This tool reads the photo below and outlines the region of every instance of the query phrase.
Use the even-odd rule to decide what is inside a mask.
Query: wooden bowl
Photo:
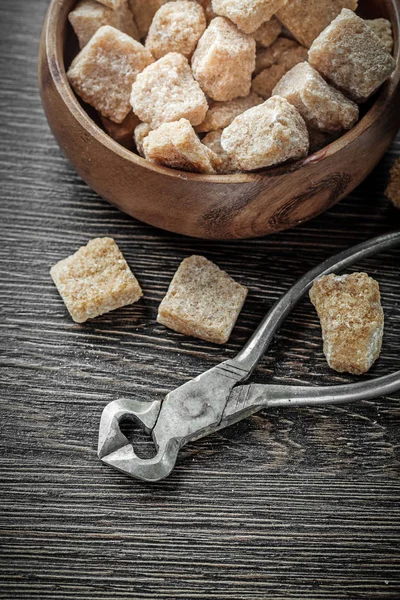
[[[77,50],[77,45],[67,19],[68,14],[77,0],[51,0],[42,33],[39,58],[39,75],[42,100],[50,126],[61,148],[85,182],[100,195],[133,217],[160,228],[186,235],[212,239],[252,238],[293,227],[322,213],[354,189],[375,167],[391,143],[400,125],[400,58],[399,54],[400,6],[398,0],[362,0],[363,16],[372,18],[385,17],[391,20],[394,32],[397,68],[391,79],[381,89],[358,124],[341,138],[317,153],[297,162],[248,174],[220,175],[198,175],[161,167],[150,163],[116,143],[97,124],[73,93],[66,78],[66,69]]]

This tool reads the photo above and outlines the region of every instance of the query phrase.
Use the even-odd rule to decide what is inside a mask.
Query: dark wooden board
[[[400,137],[368,180],[350,196],[326,214],[297,229],[263,239],[231,243],[204,242],[165,233],[131,220],[90,191],[63,158],[46,124],[37,91],[36,53],[47,0],[0,0],[0,101],[1,279],[0,346],[1,425],[0,599],[83,600],[203,599],[208,600],[329,600],[400,599],[399,397],[391,397],[348,407],[267,411],[185,448],[170,479],[152,486],[132,481],[101,464],[96,457],[97,429],[104,404],[124,394],[151,401],[238,351],[273,302],[307,269],[333,253],[362,240],[400,227],[400,214],[383,198],[389,167],[400,151]],[[156,309],[180,260],[193,253],[204,254],[250,288],[250,295],[229,344],[222,348],[181,336],[155,324]],[[144,301],[79,327],[70,320],[48,274],[50,266],[96,236],[114,236],[145,290]],[[305,300],[287,321],[253,380],[323,384],[355,380],[329,371],[322,354],[320,331],[312,306]],[[358,266],[379,279],[386,316],[383,356],[368,377],[399,369],[400,333],[400,251],[367,260]]]

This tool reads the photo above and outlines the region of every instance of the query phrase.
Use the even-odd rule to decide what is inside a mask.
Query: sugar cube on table
[[[386,195],[392,202],[395,207],[400,209],[400,159],[397,159],[394,163],[391,169],[390,174],[390,178],[389,183],[386,189]]]
[[[357,0],[290,0],[285,6],[278,11],[277,15],[279,19],[291,33],[303,46],[310,47],[312,43],[316,38],[339,14],[344,7],[352,10],[356,10],[358,4]]]
[[[380,301],[379,284],[365,273],[354,273],[349,275],[337,276],[332,274],[321,278],[314,283],[310,291],[310,298],[317,311],[321,323],[324,353],[331,368],[339,372],[346,372],[359,375],[367,372],[379,356],[382,343],[384,320],[384,316]]]
[[[365,20],[365,22],[373,31],[381,41],[388,52],[392,54],[394,44],[392,27],[390,21],[384,18],[378,18],[371,20]]]
[[[175,0],[177,1],[167,3],[160,8],[155,15],[149,30],[145,45],[147,49],[151,52],[156,59],[160,58],[171,52],[177,52],[182,54],[187,58],[191,57],[197,45],[198,41],[206,29],[207,24],[204,12],[201,6],[196,2],[189,0]]]
[[[141,121],[149,123],[153,130],[164,123],[178,120],[182,118],[188,119],[192,125],[199,125],[204,119],[208,109],[207,100],[198,83],[194,78],[187,59],[183,55],[176,53],[169,53],[145,69],[136,79],[131,91],[131,104],[135,113]]]
[[[143,157],[145,156],[143,145],[144,141],[148,135],[152,130],[150,126],[146,123],[141,123],[134,129],[134,140],[138,154]]]
[[[102,124],[107,134],[117,142],[126,148],[131,149],[133,148],[135,128],[139,125],[140,122],[137,116],[131,111],[122,123],[118,124],[105,117],[101,117]]]
[[[73,61],[67,73],[70,84],[78,95],[86,102],[98,110],[102,116],[106,117],[117,123],[121,123],[131,111],[130,96],[133,83],[138,75],[143,69],[154,61],[152,55],[137,41],[111,26],[103,26],[95,34]]]
[[[146,37],[154,16],[161,6],[168,2],[170,0],[129,0],[129,4],[132,12],[139,31],[140,39],[142,39]]]
[[[212,131],[206,134],[206,135],[201,141],[202,144],[206,146],[216,154],[220,158],[220,163],[215,165],[216,171],[220,174],[228,174],[240,171],[239,167],[231,157],[226,153],[221,144],[222,130],[217,131]]]
[[[261,71],[253,80],[251,89],[253,93],[255,93],[266,99],[272,96],[274,88],[284,75],[297,64],[306,60],[307,58],[307,50],[303,46],[297,45],[296,46],[289,48],[280,55],[276,63]]]
[[[256,75],[265,69],[271,67],[271,66],[280,62],[284,53],[290,50],[301,48],[304,48],[294,40],[283,37],[278,37],[278,39],[267,48],[257,48],[256,59],[256,67],[254,73]],[[304,56],[307,56],[307,49],[303,49]]]
[[[50,272],[53,280],[73,320],[77,323],[81,323],[113,310],[138,301],[143,294],[139,284],[128,265],[114,240],[110,238],[98,238],[92,240],[85,246],[80,248],[76,253],[53,266]]]
[[[309,146],[309,137],[306,124],[298,111],[286,99],[274,96],[262,104],[251,109],[240,115],[223,131],[221,141],[222,147],[235,162],[245,171],[252,170],[279,164],[291,159],[296,159],[304,157],[308,154]]]
[[[117,9],[123,5],[125,1],[126,0],[98,0],[100,3],[104,5],[113,9]]]
[[[149,133],[143,142],[143,149],[146,157],[153,162],[172,168],[199,173],[215,173],[220,161],[219,157],[208,148],[201,143],[193,128],[187,119],[181,119],[181,120],[163,124],[157,129]]]
[[[267,47],[271,46],[282,32],[282,25],[280,21],[274,16],[269,20],[262,24],[253,34],[253,36],[256,41],[257,45],[263,47]]]
[[[274,88],[273,94],[286,98],[300,112],[308,127],[330,133],[351,129],[358,119],[359,111],[357,104],[348,99],[338,90],[327,84],[317,71],[310,66],[306,61],[295,66],[287,73],[283,77]]]
[[[385,49],[380,40],[366,23],[351,10],[343,9],[339,16],[316,38],[309,51],[309,62],[321,75],[333,85],[356,102],[363,102],[377,90],[392,73],[395,69],[396,63],[392,56]]]
[[[251,77],[255,67],[255,54],[256,44],[253,37],[242,32],[228,20],[221,17],[213,19],[201,38],[192,58],[192,68],[194,76],[199,83],[203,91],[213,99],[219,101],[228,101],[238,97],[249,96],[251,85]]]
[[[212,6],[215,13],[229,19],[243,31],[246,33],[253,33],[265,22],[271,19],[274,14],[282,7],[286,4],[288,0],[212,0]]]
[[[195,128],[198,133],[214,131],[226,128],[237,116],[247,110],[264,102],[264,99],[253,93],[245,97],[239,98],[230,101],[224,102],[211,101],[209,105],[209,109],[203,122]]]
[[[171,283],[167,294],[160,305],[157,319],[159,323],[180,333],[202,339],[211,343],[222,344],[227,342],[245,301],[248,291],[245,287],[235,282],[230,276],[204,257],[200,256],[191,256],[182,262]]]

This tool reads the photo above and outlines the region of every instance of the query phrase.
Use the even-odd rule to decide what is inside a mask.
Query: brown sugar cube
[[[128,265],[114,240],[110,238],[98,238],[90,241],[86,246],[82,247],[73,255],[61,261],[51,268],[50,274],[74,322],[81,323],[113,310],[138,301],[143,294],[139,284]]]
[[[227,174],[236,172],[240,170],[239,167],[231,157],[226,153],[221,144],[222,130],[216,131],[211,131],[201,140],[202,144],[206,146],[216,154],[220,159],[220,164],[215,165],[216,171],[220,174]]]
[[[220,101],[228,101],[241,96],[249,96],[251,84],[251,77],[255,67],[255,52],[256,44],[254,38],[240,31],[229,21],[221,17],[214,18],[200,39],[192,59],[192,67],[194,76],[205,93],[215,100]]]
[[[394,44],[392,27],[390,21],[384,18],[379,18],[372,20],[365,20],[365,22],[373,31],[381,41],[385,48],[389,53],[392,53]]]
[[[284,53],[291,50],[301,47],[295,40],[282,37],[279,37],[272,45],[267,48],[258,48],[256,55],[256,67],[254,72],[255,76],[265,69],[270,67],[275,64],[279,63]],[[307,56],[307,52],[305,49],[304,55]]]
[[[229,19],[243,31],[246,33],[254,33],[264,22],[269,21],[276,12],[286,4],[288,0],[212,0],[212,6],[215,13]]]
[[[249,171],[282,163],[290,159],[297,159],[307,155],[309,148],[309,138],[306,124],[298,111],[286,99],[274,96],[262,104],[250,109],[236,118],[223,132],[221,140],[222,147],[235,162],[245,171]]]
[[[270,46],[275,42],[278,37],[282,32],[282,25],[280,21],[274,16],[269,20],[262,24],[253,34],[254,39],[256,40],[257,46],[265,47],[266,48]]]
[[[279,10],[277,15],[279,19],[292,34],[303,46],[310,47],[312,43],[317,37],[340,13],[343,8],[350,9],[354,11],[357,7],[357,0],[290,0],[283,8]]]
[[[146,123],[141,123],[135,128],[134,135],[134,140],[138,154],[145,158],[145,154],[143,146],[144,141],[152,130],[150,126]]]
[[[94,0],[81,0],[73,11],[70,12],[68,17],[76,35],[78,37],[79,45],[81,49],[86,45],[101,26],[108,25],[112,26],[129,35],[135,39],[139,39],[138,31],[131,12],[126,1],[120,8],[114,10]]]
[[[118,124],[104,117],[101,117],[102,124],[106,132],[110,137],[123,146],[128,149],[133,149],[133,138],[135,129],[139,124],[140,122],[137,116],[131,111],[122,123]]]
[[[365,22],[351,11],[347,9],[343,9],[339,16],[321,33],[313,43],[309,52],[309,62],[321,75],[333,85],[356,102],[363,102],[376,91],[395,69],[396,63],[392,56],[384,48],[380,40]]]
[[[156,59],[160,58],[171,52],[177,52],[182,54],[187,58],[191,57],[201,36],[204,32],[207,25],[205,15],[201,6],[196,2],[189,0],[178,0],[173,2],[169,2],[161,7],[155,15],[149,30],[145,45],[147,49],[151,52]]]
[[[194,78],[187,59],[179,53],[170,53],[163,57],[147,68],[137,77],[136,81],[132,87],[131,102],[134,111],[141,121],[149,123],[152,129],[158,128],[161,124],[185,118],[189,120],[192,125],[198,125],[204,120],[208,107],[207,100],[198,83]]]
[[[307,59],[307,50],[303,47],[297,44],[296,47],[291,48],[281,54],[278,62],[260,72],[254,79],[252,85],[252,92],[261,96],[265,99],[268,99],[273,93],[274,88],[284,75],[296,65]]]
[[[101,4],[105,5],[105,6],[115,10],[116,9],[120,8],[125,1],[126,0],[98,0]]]
[[[384,316],[380,301],[379,284],[365,273],[355,273],[341,276],[329,275],[316,281],[310,291],[310,298],[317,311],[321,323],[324,353],[330,367],[339,372],[346,372],[359,375],[367,372],[379,356],[382,343],[384,320]]]
[[[315,69],[310,66],[306,61],[292,68],[278,83],[273,90],[273,94],[286,98],[300,112],[308,127],[330,133],[351,129],[358,119],[359,111],[357,104],[348,99],[339,91],[328,85]]]
[[[264,102],[263,98],[262,98],[256,94],[250,94],[249,96],[232,100],[227,102],[222,102],[210,101],[209,109],[203,122],[195,128],[198,133],[214,131],[226,128],[237,116],[247,110]]]
[[[98,110],[102,116],[106,117],[117,123],[121,123],[131,110],[129,99],[133,83],[140,72],[154,60],[150,53],[138,41],[110,26],[102,26],[73,61],[67,75],[71,85],[77,94],[86,102]]]
[[[179,267],[159,308],[157,321],[167,327],[185,335],[196,337],[212,343],[223,344],[227,342],[245,301],[248,291],[245,287],[237,283],[226,273],[214,264],[202,256],[191,256],[183,261]]]
[[[397,159],[394,163],[391,169],[390,174],[390,178],[389,183],[386,189],[386,195],[392,202],[395,207],[400,209],[400,159]]]
[[[161,125],[159,128],[149,133],[143,143],[143,147],[146,158],[154,162],[167,167],[179,169],[192,172],[212,174],[216,172],[216,168],[220,163],[220,159],[208,148],[201,143],[189,121],[186,118],[181,120]]]
[[[161,6],[168,2],[170,0],[129,0],[130,7],[139,31],[140,39],[142,39],[146,37],[154,16]]]

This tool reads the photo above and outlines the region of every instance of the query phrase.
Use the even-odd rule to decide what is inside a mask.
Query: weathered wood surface
[[[400,599],[399,397],[391,397],[347,407],[269,411],[185,448],[173,475],[163,483],[143,486],[102,465],[96,458],[97,427],[104,404],[124,394],[148,400],[158,397],[239,350],[275,299],[308,268],[333,253],[362,240],[400,227],[400,215],[383,197],[389,166],[400,153],[400,137],[372,176],[354,194],[321,217],[295,230],[255,241],[228,243],[204,242],[167,234],[135,222],[97,197],[79,179],[61,155],[49,131],[41,109],[36,82],[36,51],[47,0],[13,0],[0,2],[1,84],[0,88],[1,298],[0,339],[1,348],[0,599],[85,600],[203,599],[208,600],[359,600]],[[229,344],[224,349],[180,336],[155,324],[156,309],[180,260],[193,253],[205,254],[250,288],[250,296]],[[72,323],[50,279],[48,268],[96,235],[114,236],[147,293],[143,301],[80,327]],[[322,354],[319,328],[312,306],[305,300],[287,321],[253,380],[323,384],[355,380],[329,372]],[[383,356],[368,376],[373,377],[399,368],[400,332],[400,252],[393,252],[358,265],[380,280],[386,316]]]

